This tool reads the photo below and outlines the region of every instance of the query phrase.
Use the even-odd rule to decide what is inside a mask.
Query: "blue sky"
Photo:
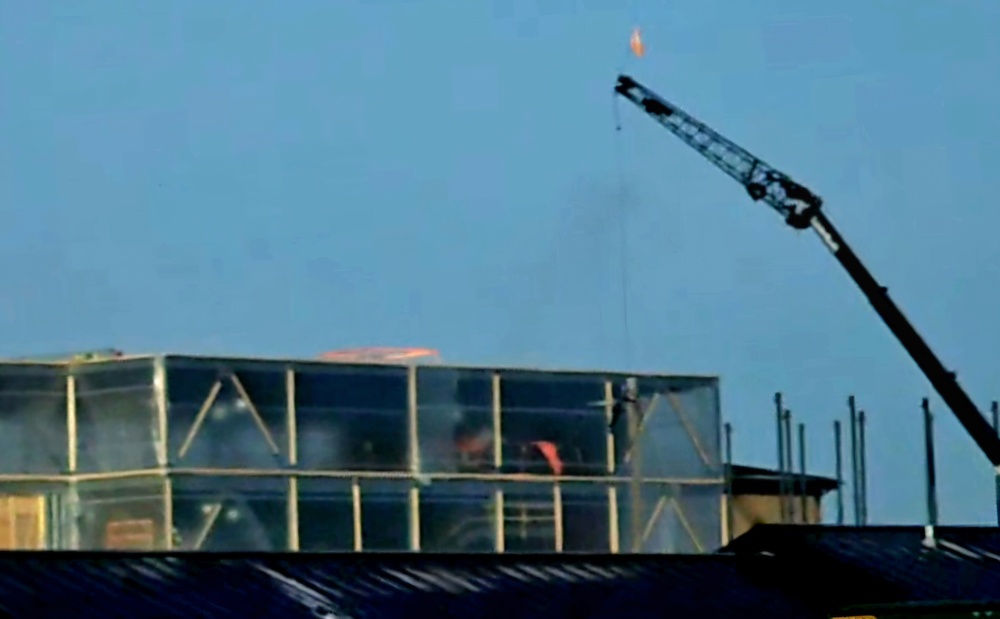
[[[437,346],[453,362],[712,373],[722,375],[724,415],[735,424],[737,458],[769,466],[775,461],[771,398],[780,389],[810,434],[810,468],[832,471],[832,422],[853,392],[870,416],[870,516],[876,522],[919,522],[924,518],[919,400],[930,392],[922,376],[817,239],[788,230],[777,216],[635,109],[622,105],[623,131],[614,133],[611,90],[633,26],[642,26],[648,54],[623,65],[637,78],[825,197],[830,216],[975,398],[985,405],[1000,394],[997,384],[1000,179],[996,171],[1000,3],[845,0],[821,11],[792,0],[665,2],[469,0],[117,1],[0,3],[0,288],[0,330],[8,355],[114,346],[129,350],[312,356],[324,350],[357,345]],[[937,399],[942,520],[970,524],[994,521],[991,468]],[[622,316],[622,220],[627,221],[628,334]]]

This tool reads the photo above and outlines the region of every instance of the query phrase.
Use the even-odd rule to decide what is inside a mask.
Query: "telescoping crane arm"
[[[742,185],[753,200],[765,202],[783,216],[787,224],[796,229],[812,228],[858,286],[879,315],[919,367],[942,399],[955,415],[992,464],[1000,470],[1000,437],[957,381],[955,374],[947,369],[890,297],[887,290],[873,276],[822,211],[822,200],[815,194],[628,76],[619,75],[615,93],[627,99]]]

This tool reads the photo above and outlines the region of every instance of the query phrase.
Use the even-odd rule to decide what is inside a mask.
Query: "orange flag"
[[[554,443],[547,441],[536,441],[531,444],[540,450],[555,475],[558,476],[562,474],[563,470],[563,463],[558,454],[558,448]]]
[[[635,28],[632,33],[630,40],[630,48],[637,57],[641,57],[644,55],[645,51],[644,45],[641,38],[639,28]]]

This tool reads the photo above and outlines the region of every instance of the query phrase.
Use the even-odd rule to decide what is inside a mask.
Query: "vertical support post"
[[[868,496],[867,491],[866,441],[866,415],[864,410],[860,410],[858,416],[858,433],[859,455],[859,474],[861,505],[861,525],[866,526],[868,522],[867,501]]]
[[[493,372],[491,386],[492,394],[493,446],[493,461],[494,471],[498,473],[502,470],[503,461],[501,379],[499,372]],[[494,489],[494,526],[495,548],[498,553],[505,553],[505,517],[504,494],[501,486],[498,482]]]
[[[643,452],[640,429],[640,410],[638,402],[638,390],[637,379],[629,376],[626,380],[626,393],[633,395],[632,402],[626,403],[626,410],[628,427],[629,447],[626,453],[632,454],[629,462],[630,474],[630,493],[631,497],[630,514],[630,526],[631,552],[636,553],[641,552],[642,544],[643,519],[642,474],[642,456]]]
[[[801,520],[801,524],[810,524],[809,511],[808,509],[807,484],[806,476],[807,472],[807,464],[806,429],[804,423],[798,423],[798,430],[799,454],[799,487],[798,491],[800,496]]]
[[[855,396],[851,395],[848,398],[850,434],[852,480],[851,480],[853,504],[854,523],[857,527],[861,525],[861,505],[860,488],[858,466],[858,439],[857,416],[855,400]]]
[[[1000,402],[994,400],[991,404],[992,423],[995,431],[1000,435]],[[995,467],[995,491],[997,520],[999,526],[1000,524],[1000,467]]]
[[[998,525],[1000,525],[1000,467],[995,467],[995,489],[996,503],[997,517]]]
[[[840,420],[834,420],[834,427],[835,465],[835,470],[837,485],[837,524],[841,527],[844,523],[843,471],[842,429]]]
[[[732,424],[728,422],[724,424],[725,460],[724,471],[725,489],[723,499],[722,526],[722,539],[724,544],[728,544],[732,540],[733,512],[733,471],[732,438],[733,431]]]
[[[351,483],[352,508],[353,524],[353,547],[354,551],[358,552],[362,551],[363,547],[362,513],[360,484],[358,478],[352,478]]]
[[[613,428],[611,426],[611,421],[613,417],[615,400],[614,387],[612,381],[606,380],[604,386],[604,409],[606,420],[606,471],[609,478],[615,476],[616,462],[616,454]],[[612,553],[617,553],[619,548],[618,531],[618,521],[617,490],[612,484],[607,487],[608,497],[608,538],[609,548]]]
[[[783,426],[785,437],[784,443],[785,451],[785,463],[784,467],[787,475],[787,497],[788,523],[795,523],[795,503],[794,499],[795,483],[795,478],[793,460],[792,412],[786,408],[783,415]]]
[[[69,474],[75,474],[78,470],[78,436],[76,378],[71,368],[70,373],[66,379],[66,413],[67,435],[68,439],[67,446],[67,465]]]
[[[287,513],[288,549],[291,551],[300,551],[299,525],[299,505],[298,476],[292,475],[288,479]]]
[[[80,541],[79,528],[82,506],[80,500],[77,482],[75,476],[78,466],[78,440],[76,380],[71,368],[66,380],[65,388],[66,392],[66,401],[67,457],[66,466],[69,476],[67,487],[67,502],[69,506],[69,518],[61,518],[61,528],[68,529],[66,545],[73,550],[80,550]]]
[[[169,474],[164,474],[163,478],[164,490],[163,494],[164,498],[164,513],[165,545],[166,550],[173,550],[175,546],[173,508],[174,503],[173,494],[172,479]]]
[[[297,422],[296,389],[296,374],[294,369],[288,368],[286,371],[285,381],[286,393],[286,416],[288,440],[288,464],[293,467],[298,466],[297,453]]]
[[[922,409],[924,421],[926,472],[926,480],[928,523],[931,527],[936,527],[938,523],[938,510],[936,486],[936,474],[933,429],[933,416],[929,404],[928,398],[922,398]]]
[[[162,468],[169,466],[170,461],[168,433],[169,429],[168,416],[168,389],[166,363],[164,356],[158,356],[154,363],[154,374],[153,379],[154,395],[157,417],[157,441],[156,445],[157,465]]]
[[[609,544],[611,554],[617,554],[620,552],[620,530],[617,487],[614,485],[608,485],[609,512]]]
[[[495,472],[500,472],[503,465],[503,446],[502,417],[501,382],[501,375],[496,371],[492,376],[492,412],[493,434],[493,463],[495,468]]]
[[[613,417],[615,400],[614,387],[612,381],[606,380],[604,387],[604,409],[606,420],[607,434],[606,432],[607,458],[607,466],[606,470],[609,476],[614,475],[616,467],[616,459],[614,435],[613,429],[611,423]]]
[[[419,443],[418,428],[418,405],[417,382],[417,369],[413,364],[407,367],[407,396],[408,430],[409,455],[411,472],[416,478],[420,473],[421,467]]]
[[[60,523],[63,530],[59,532],[66,550],[81,550],[80,543],[80,524],[83,514],[83,508],[81,504],[78,487],[78,483],[74,477],[69,478],[66,495],[63,505],[65,506],[60,515]]]
[[[498,483],[494,493],[494,502],[493,506],[495,547],[497,553],[505,553],[505,515],[504,494]]]
[[[420,551],[420,531],[419,496],[418,479],[421,473],[421,458],[419,441],[418,418],[417,369],[416,365],[409,365],[407,369],[408,438],[410,455],[410,467],[412,476],[408,496],[409,518],[408,517],[409,529],[410,551]]]
[[[410,550],[415,552],[420,550],[421,546],[420,514],[419,509],[420,502],[419,491],[416,481],[413,481],[409,491],[409,518],[410,540]]]
[[[774,396],[775,409],[778,465],[779,489],[779,503],[780,517],[779,522],[783,523],[787,522],[786,513],[787,515],[786,496],[787,492],[786,483],[785,456],[783,418],[784,410],[782,393],[776,392]]]
[[[553,484],[553,510],[554,522],[555,552],[559,553],[563,552],[564,544],[564,534],[563,511],[561,485],[557,482]]]

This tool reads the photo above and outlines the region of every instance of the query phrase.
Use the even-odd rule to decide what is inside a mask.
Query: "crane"
[[[788,225],[797,230],[812,229],[849,275],[937,392],[994,467],[997,475],[998,513],[1000,518],[1000,437],[959,383],[955,373],[947,369],[888,294],[888,290],[877,281],[822,210],[823,200],[810,190],[776,169],[627,75],[619,75],[614,92],[628,100],[743,186],[754,201],[762,201],[780,214]]]

